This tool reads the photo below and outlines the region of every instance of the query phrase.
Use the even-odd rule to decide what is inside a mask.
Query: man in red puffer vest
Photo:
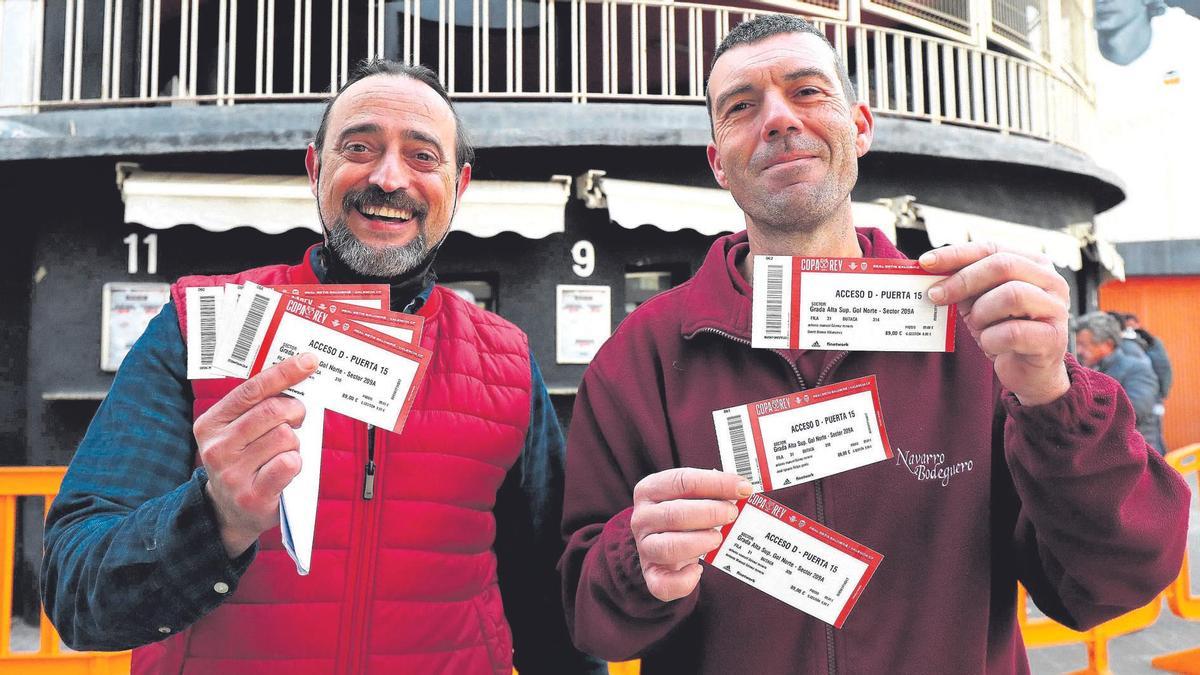
[[[603,667],[573,650],[564,628],[554,566],[561,549],[562,436],[525,335],[517,327],[434,284],[433,263],[470,177],[472,153],[446,92],[426,68],[373,60],[360,66],[329,104],[305,160],[326,237],[294,265],[276,265],[218,277],[185,277],[172,286],[172,300],[127,357],[74,459],[48,517],[42,591],[47,612],[69,645],[83,649],[134,649],[133,673],[451,673],[508,675],[515,664],[524,674],[590,672]],[[394,309],[424,316],[423,346],[434,354],[403,431],[398,435],[334,413],[326,413],[316,534],[310,575],[298,576],[279,539],[279,496],[301,467],[295,428],[304,420],[305,406],[281,393],[313,372],[316,358],[300,354],[248,380],[186,380],[186,287],[251,281],[261,284],[388,283]]]

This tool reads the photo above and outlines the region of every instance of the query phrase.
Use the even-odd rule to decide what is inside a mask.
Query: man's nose
[[[763,115],[762,140],[767,141],[779,135],[786,135],[803,130],[803,124],[795,108],[785,96],[777,92],[768,92],[762,99]]]
[[[399,151],[389,151],[382,154],[371,174],[369,179],[371,183],[387,193],[392,193],[399,189],[408,189],[410,180],[410,170],[402,155]]]

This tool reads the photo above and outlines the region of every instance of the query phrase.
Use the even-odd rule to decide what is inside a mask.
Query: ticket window
[[[625,315],[627,315],[648,299],[685,281],[688,276],[686,266],[682,265],[670,265],[651,267],[629,267],[625,274]]]
[[[438,279],[439,284],[451,290],[461,297],[481,308],[493,312],[497,312],[497,282],[492,279],[470,278],[443,278]]]

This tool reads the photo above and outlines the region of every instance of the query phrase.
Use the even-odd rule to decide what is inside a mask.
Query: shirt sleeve
[[[594,360],[585,374],[575,405],[568,442],[567,491],[570,497],[564,508],[563,531],[568,539],[560,564],[563,580],[563,601],[575,644],[603,658],[619,661],[642,657],[692,615],[700,601],[698,589],[684,597],[665,603],[650,593],[643,574],[631,524],[633,488],[639,479],[666,467],[633,450],[663,445],[661,439],[649,440],[642,435],[642,426],[631,421],[632,410],[650,410],[646,402],[618,396],[605,380],[600,364]],[[653,416],[666,419],[666,410],[653,410]]]
[[[1183,479],[1153,451],[1136,429],[1134,409],[1118,383],[1107,375],[1084,368],[1068,355],[1067,364],[1072,388],[1059,400],[1043,405],[1023,407],[1010,392],[1001,397],[1006,414],[1002,429],[1005,456],[1020,506],[1013,535],[1018,575],[1037,604],[1050,617],[1076,630],[1084,630],[1146,604],[1177,576],[1186,544],[1190,494]]]
[[[497,528],[495,547],[498,560],[499,584],[514,642],[514,665],[522,675],[593,673],[597,675],[607,672],[604,662],[589,657],[574,649],[567,631],[561,602],[559,577],[555,567],[564,547],[559,530],[562,509],[564,462],[564,444],[562,431],[536,362],[531,353],[531,416],[523,450],[497,494],[495,509]]]
[[[195,465],[195,442],[192,433],[192,392],[186,376],[186,354],[174,306],[168,303],[130,350],[74,456],[47,517],[40,592],[47,614],[69,647],[84,650],[124,650],[167,638],[210,612],[229,596],[257,551],[257,544],[233,561],[229,559],[220,540],[214,512],[203,490],[208,476]]]

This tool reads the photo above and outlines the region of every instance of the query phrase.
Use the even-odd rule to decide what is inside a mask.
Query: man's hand
[[[223,545],[231,559],[246,551],[264,531],[278,524],[279,493],[300,471],[299,441],[293,430],[302,424],[306,410],[302,402],[279,394],[288,388],[304,380],[315,371],[318,361],[312,354],[304,354],[288,359],[242,383],[197,419],[193,427],[200,458],[208,473],[207,494],[214,507]]]
[[[1005,250],[995,244],[982,242],[947,247],[928,252],[921,256],[920,263],[930,273],[952,275],[930,288],[928,298],[939,306],[958,302],[958,309],[977,344],[992,361],[1001,384],[1016,395],[1023,405],[1037,405],[1052,402],[1067,392],[1070,384],[1063,359],[1068,343],[1069,288],[1047,257]]]
[[[687,596],[698,584],[702,570],[697,558],[719,546],[721,541],[720,528],[736,519],[737,510],[732,502],[750,496],[752,489],[749,482],[735,474],[692,468],[676,468],[648,475],[633,488],[634,507],[631,522],[643,575],[651,594],[665,602]]]

